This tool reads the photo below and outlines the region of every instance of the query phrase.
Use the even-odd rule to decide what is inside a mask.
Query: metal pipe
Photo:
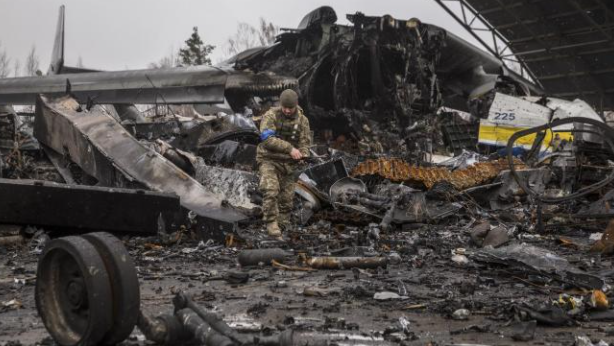
[[[311,257],[305,259],[305,264],[312,268],[321,269],[348,269],[352,268],[373,269],[380,267],[385,268],[387,267],[388,260],[384,257]]]
[[[278,248],[269,248],[265,249],[258,249],[244,250],[239,253],[238,257],[238,261],[241,266],[249,266],[258,265],[259,263],[263,263],[266,265],[270,265],[273,259],[274,260],[280,263],[284,262],[286,257],[289,256],[289,253],[282,249]]]
[[[182,344],[190,339],[191,335],[187,333],[176,316],[168,314],[161,315],[154,318],[147,316],[140,310],[137,325],[140,331],[143,333],[147,340],[153,341],[157,344],[168,345]]]
[[[199,319],[205,323],[211,328],[222,335],[229,338],[242,345],[251,343],[252,340],[247,336],[239,333],[231,327],[218,316],[214,313],[206,311],[199,306],[183,292],[180,292],[174,297],[173,302],[176,310],[189,310],[198,315]]]
[[[187,332],[188,332],[194,336],[194,340],[205,346],[232,346],[237,345],[231,339],[215,330],[207,323],[195,312],[188,308],[176,311],[176,315],[179,319]]]

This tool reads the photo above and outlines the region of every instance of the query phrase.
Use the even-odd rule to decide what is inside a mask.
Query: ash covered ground
[[[480,344],[579,345],[584,336],[595,342],[612,340],[614,329],[610,318],[589,317],[604,311],[590,306],[591,289],[575,287],[563,281],[554,281],[546,274],[533,273],[527,268],[520,269],[466,258],[458,259],[452,254],[479,251],[470,239],[477,222],[465,217],[459,217],[445,226],[419,225],[403,231],[373,233],[376,227],[358,227],[322,221],[292,233],[288,242],[280,245],[291,254],[284,263],[288,268],[259,264],[242,268],[237,261],[237,253],[250,245],[280,246],[261,236],[258,228],[243,231],[230,246],[200,243],[190,238],[190,234],[174,234],[164,242],[152,238],[124,237],[124,241],[137,266],[141,293],[141,307],[147,313],[155,315],[172,311],[171,299],[178,290],[187,291],[199,305],[220,313],[231,326],[245,332],[279,331],[293,329],[330,337],[334,344],[402,344],[415,345]],[[6,345],[50,343],[49,336],[36,312],[34,292],[37,257],[35,247],[47,239],[43,236],[28,244],[4,247],[1,274],[0,299],[2,303],[0,340]],[[554,256],[596,275],[611,276],[612,259],[588,253],[586,248],[560,243],[562,235],[580,242],[590,236],[586,231],[557,225],[556,229],[540,234],[520,232],[511,237],[513,242],[543,248]],[[388,260],[387,268],[367,269],[320,269],[308,271],[298,258],[300,253],[316,256],[385,256]],[[142,334],[136,329],[126,344],[144,343]],[[234,282],[237,273],[247,274],[250,278],[244,283]],[[583,299],[573,308],[570,299]],[[589,228],[599,232],[601,225],[596,224]]]

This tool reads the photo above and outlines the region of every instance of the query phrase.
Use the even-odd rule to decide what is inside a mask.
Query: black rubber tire
[[[122,342],[130,335],[137,323],[140,307],[140,292],[138,279],[135,264],[120,239],[106,232],[99,232],[86,234],[82,236],[96,248],[104,263],[111,280],[110,279],[112,293],[113,325],[102,340],[100,344],[113,345]]]
[[[103,260],[91,243],[82,238],[71,236],[53,240],[46,246],[38,260],[37,277],[35,292],[35,301],[38,312],[46,328],[55,341],[61,346],[91,345],[98,344],[111,328],[113,319],[112,302],[113,297],[109,277]]]

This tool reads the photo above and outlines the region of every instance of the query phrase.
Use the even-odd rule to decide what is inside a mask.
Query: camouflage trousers
[[[262,206],[263,216],[263,221],[268,222],[278,221],[279,225],[285,225],[290,223],[290,213],[293,207],[294,188],[296,181],[295,173],[296,165],[289,163],[283,163],[268,161],[259,162],[259,176],[260,174],[259,189],[263,196],[263,202]]]

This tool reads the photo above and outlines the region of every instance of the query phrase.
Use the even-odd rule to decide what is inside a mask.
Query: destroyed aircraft
[[[312,11],[302,20],[297,29],[288,29],[278,37],[278,42],[269,47],[256,48],[243,52],[223,63],[216,69],[197,67],[111,72],[99,72],[63,66],[63,10],[60,17],[50,76],[0,80],[0,104],[33,104],[36,94],[58,95],[68,90],[82,102],[122,104],[201,104],[196,108],[203,114],[211,114],[211,108],[228,112],[242,112],[247,108],[259,113],[266,109],[268,97],[285,88],[297,85],[302,96],[301,102],[314,126],[316,137],[330,143],[337,141],[369,152],[394,151],[416,141],[410,138],[422,129],[435,126],[429,119],[443,105],[461,109],[486,109],[494,91],[503,90],[512,95],[524,96],[538,91],[530,82],[519,77],[497,60],[451,33],[434,25],[422,23],[417,19],[397,20],[389,16],[371,17],[358,13],[347,17],[354,24],[349,26],[336,24],[337,16],[333,9],[325,6]]]
[[[498,90],[504,90],[513,96],[525,96],[539,91],[536,87],[509,70],[499,61],[451,33],[432,24],[426,24],[417,19],[397,20],[390,16],[372,17],[359,13],[347,16],[350,26],[336,24],[337,16],[331,7],[321,7],[306,15],[297,29],[289,29],[280,35],[277,43],[272,46],[252,49],[229,59],[224,66],[231,66],[240,71],[269,71],[298,78],[303,105],[312,122],[316,137],[331,144],[335,141],[353,141],[354,146],[362,146],[364,152],[383,152],[394,153],[398,150],[415,150],[411,146],[421,130],[433,127],[434,116],[442,105],[462,110],[487,108],[488,99]]]
[[[48,76],[0,79],[0,103],[30,104],[41,93],[34,133],[49,156],[59,156],[75,163],[98,183],[104,186],[162,188],[160,183],[140,179],[136,185],[130,182],[139,174],[129,172],[129,158],[116,174],[117,163],[127,159],[120,151],[102,153],[113,164],[104,174],[103,165],[84,158],[85,151],[66,141],[74,136],[57,136],[56,126],[79,126],[77,120],[58,125],[41,110],[74,101],[53,99],[68,92],[91,113],[95,104],[113,103],[116,114],[133,114],[133,103],[194,104],[197,111],[192,117],[175,113],[152,122],[136,116],[120,117],[121,125],[115,126],[125,139],[132,134],[143,143],[131,141],[140,158],[152,148],[179,170],[197,179],[217,199],[252,214],[258,202],[254,161],[258,132],[250,117],[263,113],[275,93],[284,88],[297,86],[302,96],[302,103],[314,129],[315,151],[325,153],[329,147],[350,154],[373,155],[394,155],[406,161],[382,161],[378,167],[394,167],[381,172],[371,166],[369,175],[387,178],[395,169],[405,168],[391,174],[405,178],[391,181],[420,180],[420,176],[434,170],[411,167],[440,154],[475,148],[479,144],[503,147],[514,130],[547,123],[564,112],[554,113],[561,101],[550,101],[550,109],[537,105],[542,99],[530,95],[540,90],[508,69],[499,61],[445,30],[417,19],[397,20],[389,16],[371,17],[358,13],[347,17],[353,25],[337,25],[337,14],[329,7],[321,7],[306,15],[297,28],[282,33],[274,45],[248,50],[221,64],[220,68],[197,67],[111,72],[84,70],[64,66],[64,11],[61,7],[52,61]],[[364,176],[364,163],[355,168],[356,160],[345,157],[342,162],[346,167],[330,164],[333,174],[314,192],[314,178],[322,175],[307,176],[297,191],[310,206],[319,209],[316,195],[328,194],[335,181],[349,175]],[[471,112],[471,119],[458,122],[453,112],[437,113],[442,105],[454,105]],[[101,148],[107,139],[87,134],[95,129],[89,124],[80,131],[89,144]],[[481,181],[451,180],[451,172],[437,172],[456,188],[477,186]],[[600,119],[580,105],[568,107],[567,117],[577,115]],[[110,112],[102,118],[111,127],[113,111],[95,109],[92,114]],[[70,120],[69,112],[82,111],[75,105],[58,112]],[[569,142],[573,125],[557,137]],[[458,141],[453,132],[459,128],[466,140]],[[497,176],[498,170],[483,175],[486,181]],[[556,137],[551,133],[541,143],[550,143]],[[230,112],[221,116],[210,114],[221,109]],[[184,195],[181,202],[185,206],[193,203]],[[520,142],[528,151],[530,138]],[[65,181],[74,181],[68,174],[61,174]],[[61,160],[55,159],[55,167],[59,169]],[[546,145],[540,149],[551,150],[552,145]]]
[[[34,297],[45,326],[58,344],[146,338],[159,343],[176,344],[193,337],[200,344],[246,344],[303,345],[319,338],[338,344],[360,340],[370,344],[482,340],[494,344],[509,336],[500,331],[512,322],[534,332],[516,332],[510,337],[557,344],[560,331],[551,332],[546,326],[567,326],[590,320],[592,324],[614,319],[607,296],[611,296],[612,227],[602,231],[612,214],[612,130],[581,100],[567,101],[546,97],[490,57],[436,26],[412,20],[352,15],[349,27],[335,24],[336,14],[326,6],[307,15],[297,30],[287,30],[275,45],[243,52],[227,62],[222,72],[202,68],[165,70],[151,79],[149,70],[114,72],[79,71],[58,64],[52,71],[66,74],[0,81],[0,98],[37,102],[35,114],[18,113],[8,106],[0,114],[0,156],[6,178],[1,180],[0,226],[16,225],[0,229],[0,244],[20,241],[7,264],[0,263],[0,274],[8,273],[10,284],[23,289],[26,304],[18,323],[3,317],[2,328],[12,332],[26,322],[41,326],[27,294]],[[266,93],[253,90],[251,83],[269,72],[297,85],[314,130],[314,157],[304,164],[295,192],[295,229],[288,230],[285,244],[266,238],[260,230],[254,156],[258,141],[257,118],[274,98],[275,80],[264,80]],[[159,100],[163,103],[197,103],[195,113],[176,107],[167,116],[126,116],[120,107]],[[18,301],[0,280],[0,314],[20,314]],[[120,241],[108,235],[90,234],[47,241],[44,236],[101,229],[129,236]],[[227,320],[232,310],[260,322],[260,329],[237,332],[237,322]],[[93,313],[86,323],[53,324],[61,314]],[[125,77],[129,86],[149,85],[146,99],[117,87]],[[457,330],[445,330],[445,340],[431,336],[434,328],[449,328],[451,318],[455,324],[472,323]],[[183,286],[198,291],[199,305],[174,289]],[[175,312],[154,318],[146,310],[164,305]],[[27,272],[37,272],[36,288],[19,284]],[[33,266],[25,241],[30,241],[39,257],[38,273]],[[79,263],[94,264],[100,276],[88,276]],[[233,88],[229,81],[246,77],[245,88]],[[212,305],[227,315],[225,321],[211,313]],[[471,112],[438,111],[441,105]],[[101,293],[95,304],[85,304],[93,293]],[[166,299],[168,289],[176,296],[172,307]],[[64,326],[77,330],[65,339]],[[436,321],[421,328],[423,317]],[[135,323],[143,334],[131,334]],[[190,76],[203,72],[212,79]],[[81,82],[97,81],[87,89]],[[27,271],[17,264],[27,262]]]

